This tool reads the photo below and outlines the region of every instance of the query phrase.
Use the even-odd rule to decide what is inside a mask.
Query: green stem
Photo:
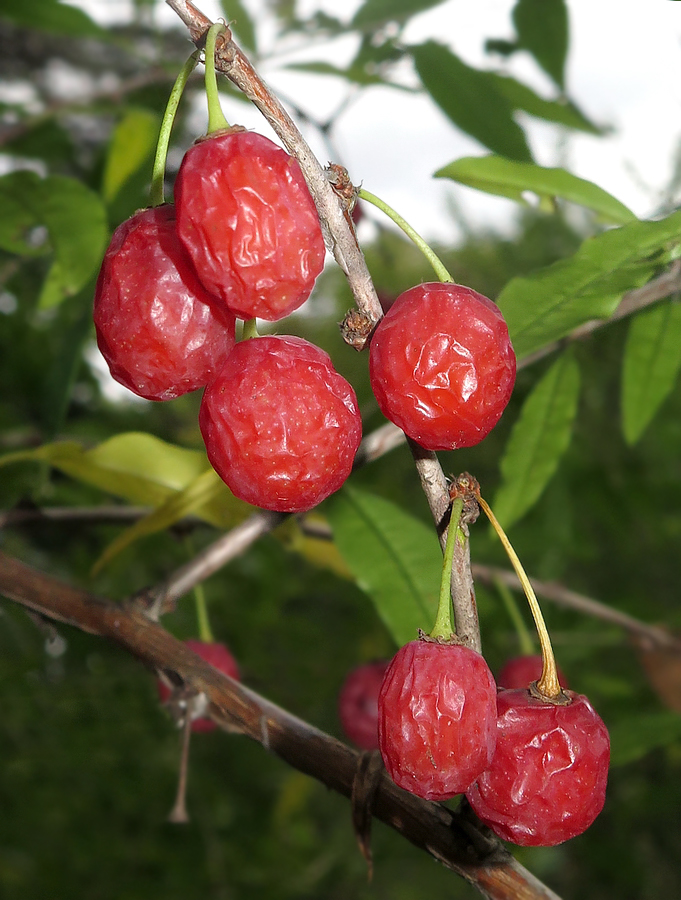
[[[538,634],[542,655],[542,673],[537,683],[537,690],[548,699],[555,699],[560,697],[562,692],[558,678],[555,660],[548,631],[536,595],[516,553],[503,529],[488,504],[478,493],[476,498],[499,537],[527,597]]]
[[[150,192],[151,206],[160,206],[164,201],[164,182],[167,156],[170,137],[180,100],[189,77],[196,66],[199,54],[198,49],[188,58],[178,76],[171,91],[160,128],[153,168]]]
[[[208,110],[208,126],[207,133],[210,134],[219,130],[229,128],[229,124],[224,116],[220,102],[215,67],[215,46],[217,35],[225,32],[225,26],[221,23],[215,23],[208,30],[205,47],[205,82]]]
[[[499,579],[495,577],[494,582],[495,586],[501,597],[505,607],[512,621],[519,641],[520,651],[523,655],[531,655],[536,651],[529,631],[521,614],[515,599],[510,589]]]
[[[197,618],[199,636],[200,640],[206,643],[214,643],[214,638],[210,626],[204,589],[202,584],[198,584],[193,591],[194,595]]]
[[[259,337],[259,334],[257,330],[257,322],[256,318],[251,318],[253,319],[244,320],[242,330],[241,340],[246,340],[252,338]]]
[[[456,499],[452,504],[443,562],[438,608],[434,625],[429,637],[449,639],[456,634],[452,621],[451,583],[454,551],[459,527],[459,522],[463,508],[463,499]]]
[[[359,188],[358,197],[376,206],[398,225],[423,253],[431,264],[439,280],[444,283],[452,283],[454,280],[440,259],[426,242],[395,210],[382,200],[364,188]]]

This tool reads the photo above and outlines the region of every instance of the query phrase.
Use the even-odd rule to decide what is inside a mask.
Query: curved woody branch
[[[244,734],[292,766],[349,799],[361,754],[217,671],[151,619],[135,604],[120,606],[59,581],[32,568],[0,551],[0,592],[32,612],[115,642],[154,670],[165,672],[173,682],[187,685],[208,697],[210,714],[224,730]],[[371,813],[468,881],[489,900],[560,900],[557,895],[535,878],[506,851],[502,844],[468,815],[419,798],[398,788],[383,770],[379,776]]]

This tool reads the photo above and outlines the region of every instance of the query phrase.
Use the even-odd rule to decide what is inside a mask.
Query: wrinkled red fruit
[[[327,353],[303,339],[289,336],[265,336],[238,342],[217,377],[206,389],[199,412],[199,424],[211,464],[236,496],[256,506],[277,511],[298,512],[312,508],[340,487],[349,475],[361,438],[361,420],[354,391],[347,381],[335,371]]]
[[[222,307],[218,299],[210,295],[199,281],[176,233],[174,206],[166,205],[140,211],[117,228],[104,257],[95,292],[94,317],[98,345],[115,379],[137,395],[152,400],[169,400],[206,385],[234,344],[235,317]]]
[[[229,650],[225,645],[217,642],[204,642],[199,640],[191,639],[185,642],[186,646],[192,650],[204,660],[226,675],[236,680],[240,680],[240,674],[238,664]],[[217,726],[211,719],[204,717],[194,719],[191,727],[193,732],[208,732],[214,730]],[[171,695],[171,690],[163,681],[158,681],[158,694],[162,703],[166,703]]]
[[[384,659],[359,666],[348,674],[339,694],[338,703],[339,718],[344,732],[353,743],[363,750],[374,750],[379,748],[378,735],[378,698],[381,685],[389,663]]]
[[[254,317],[275,321],[297,309],[309,296],[316,278],[323,268],[325,249],[317,212],[297,161],[264,136],[240,129],[202,139],[188,150],[180,167],[175,186],[175,198],[178,211],[178,232],[205,286],[218,295],[237,316],[246,319]]]
[[[611,744],[606,727],[585,696],[566,691],[571,701],[567,706],[555,705],[531,696],[528,690],[499,690],[497,746],[491,765],[465,794],[477,815],[501,838],[524,846],[553,846],[578,835],[590,826],[604,805]]]
[[[516,360],[502,314],[492,302],[470,288],[448,283],[425,283],[410,289],[398,297],[375,330],[370,347],[370,376],[372,388],[382,412],[409,436],[428,450],[445,450],[475,445],[487,435],[498,421],[511,395],[516,375]]]
[[[518,656],[508,660],[499,672],[496,679],[498,687],[511,689],[516,688],[528,688],[531,683],[536,681],[540,678],[542,671],[542,654]],[[557,668],[557,674],[560,685],[564,688],[568,687],[568,683],[563,672]]]
[[[393,658],[386,673],[379,696],[379,746],[386,768],[397,785],[425,799],[444,800],[466,790],[490,763],[494,750],[496,735],[496,684],[482,655],[463,646],[418,640],[404,645]]]

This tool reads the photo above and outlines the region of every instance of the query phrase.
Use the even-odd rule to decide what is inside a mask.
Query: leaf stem
[[[456,633],[452,623],[452,609],[451,584],[454,552],[461,514],[463,509],[463,499],[455,499],[452,504],[443,561],[438,608],[433,629],[430,633],[430,637],[449,639]]]
[[[542,654],[542,673],[537,682],[537,690],[548,699],[557,699],[562,693],[558,678],[555,660],[548,632],[536,595],[517,555],[503,529],[488,504],[478,493],[476,499],[487,516],[495,531],[499,537],[526,595],[537,630]]]
[[[404,218],[385,202],[364,188],[359,188],[358,197],[376,206],[401,228],[408,237],[414,242],[431,264],[439,280],[444,283],[452,283],[454,280],[442,262],[425,240],[414,230]]]
[[[177,77],[170,94],[166,107],[160,129],[153,166],[150,193],[150,201],[152,206],[158,206],[164,203],[164,182],[167,156],[170,137],[180,100],[187,82],[197,63],[199,55],[198,50],[190,55]]]
[[[220,103],[215,66],[215,46],[217,36],[225,32],[225,26],[221,23],[215,23],[208,29],[205,46],[205,85],[208,108],[208,126],[207,133],[211,134],[219,130],[229,128],[229,124],[224,115]]]

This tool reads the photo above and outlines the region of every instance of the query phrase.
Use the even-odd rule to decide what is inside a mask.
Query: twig
[[[151,513],[151,507],[143,507],[119,505],[108,505],[106,506],[80,507],[56,507],[17,508],[0,511],[0,529],[29,523],[46,521],[57,522],[120,522],[135,521]]]
[[[382,316],[382,309],[363,255],[360,250],[351,227],[346,220],[340,203],[322,167],[293,121],[279,101],[269,89],[231,38],[231,33],[227,30],[224,40],[216,45],[215,68],[226,75],[262,113],[289,152],[297,159],[316,205],[327,241],[338,264],[347,277],[358,308],[365,321],[366,337]],[[206,33],[212,22],[187,0],[165,0],[186,25],[195,44],[200,47]]]
[[[0,552],[0,593],[42,615],[114,641],[155,670],[176,673],[185,684],[208,697],[210,714],[221,727],[247,735],[290,765],[349,798],[359,759],[358,752],[296,717],[237,682],[223,675],[132,605],[121,607],[46,575]],[[506,851],[503,846],[476,823],[442,805],[422,800],[402,790],[383,772],[377,787],[373,805],[374,815],[467,880],[489,900],[559,900],[558,896],[535,878]]]
[[[681,652],[681,640],[662,627],[647,624],[627,614],[569,589],[560,584],[545,582],[531,578],[530,582],[536,594],[558,605],[613,624],[624,629],[632,635],[653,645],[674,649]],[[505,569],[474,563],[472,567],[473,576],[486,584],[493,585],[496,579],[513,590],[523,591],[516,574]]]

